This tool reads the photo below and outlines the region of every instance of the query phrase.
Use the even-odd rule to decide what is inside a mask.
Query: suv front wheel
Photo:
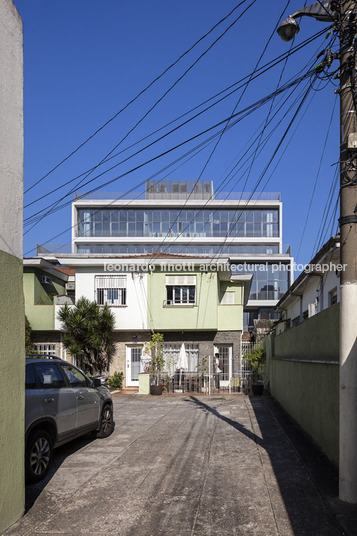
[[[98,438],[105,438],[109,436],[112,432],[113,430],[113,409],[111,405],[107,404],[103,407],[100,424],[100,428],[97,432],[96,434]]]
[[[39,429],[32,433],[27,440],[25,465],[26,467],[26,482],[38,482],[48,473],[52,459],[52,440],[48,432],[42,429]]]

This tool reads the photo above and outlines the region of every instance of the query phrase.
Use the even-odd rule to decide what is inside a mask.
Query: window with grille
[[[335,288],[330,291],[329,290],[328,297],[329,306],[333,305],[338,302],[337,301],[338,296],[337,295],[337,287],[335,287]]]
[[[45,355],[53,355],[55,352],[55,344],[33,344],[33,347],[34,351]]]
[[[196,305],[196,276],[176,276],[166,275],[166,305]]]
[[[95,290],[96,300],[98,305],[119,306],[123,306],[127,304],[127,276],[95,276]]]
[[[170,374],[174,373],[177,367],[178,362],[182,343],[165,343],[164,348],[165,370]],[[187,372],[197,372],[198,361],[199,343],[185,343],[185,348],[188,364],[188,368]]]

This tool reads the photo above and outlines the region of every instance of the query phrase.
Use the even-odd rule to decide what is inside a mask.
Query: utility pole
[[[341,271],[340,290],[340,430],[339,496],[342,500],[357,504],[357,341],[356,337],[357,329],[357,167],[357,129],[356,106],[357,97],[356,78],[356,70],[357,2],[353,0],[341,1],[340,56],[340,217],[340,234],[341,264],[345,264],[345,270]]]
[[[340,247],[341,264],[345,266],[340,277],[340,384],[339,455],[339,496],[342,501],[357,504],[357,340],[356,336],[357,332],[357,120],[356,116],[357,90],[356,84],[357,18],[357,0],[330,0],[317,3],[302,9],[283,21],[278,30],[279,35],[285,40],[291,40],[300,29],[295,19],[306,15],[325,22],[335,22],[340,34],[340,50],[338,55],[340,62],[340,73],[336,77],[340,78],[340,87],[337,91],[340,95]],[[332,59],[331,54],[325,58],[327,66]]]

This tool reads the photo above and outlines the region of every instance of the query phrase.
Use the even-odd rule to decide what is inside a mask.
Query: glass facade
[[[172,236],[197,237],[279,237],[279,209],[240,209],[235,210],[223,209],[201,209],[191,210],[167,209],[163,210],[151,209],[78,209],[78,237],[168,237]]]
[[[281,313],[274,310],[273,308],[262,307],[255,310],[243,311],[243,332],[252,332],[254,329],[254,320],[263,319],[276,320],[281,317]]]
[[[248,263],[232,265],[231,268],[233,274],[253,274],[253,278],[249,298],[249,300],[273,300],[277,301],[284,295],[288,288],[290,273],[288,268],[290,265],[286,263],[270,263],[265,262],[261,263]]]
[[[169,243],[159,244],[109,244],[99,243],[97,244],[78,244],[77,249],[77,253],[82,254],[151,254],[158,252],[173,254],[206,255],[223,254],[221,255],[236,254],[279,254],[279,246],[276,244],[246,244],[225,246],[208,244],[207,245],[181,244],[170,245]]]

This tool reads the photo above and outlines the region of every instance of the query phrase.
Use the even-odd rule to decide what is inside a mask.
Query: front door
[[[220,370],[221,368],[220,379],[220,387],[229,387],[232,374],[232,345],[216,345],[214,351],[214,352],[219,354]]]
[[[142,353],[142,347],[137,345],[133,346],[127,346],[126,353],[126,386],[128,387],[139,386],[139,378],[140,368]]]

